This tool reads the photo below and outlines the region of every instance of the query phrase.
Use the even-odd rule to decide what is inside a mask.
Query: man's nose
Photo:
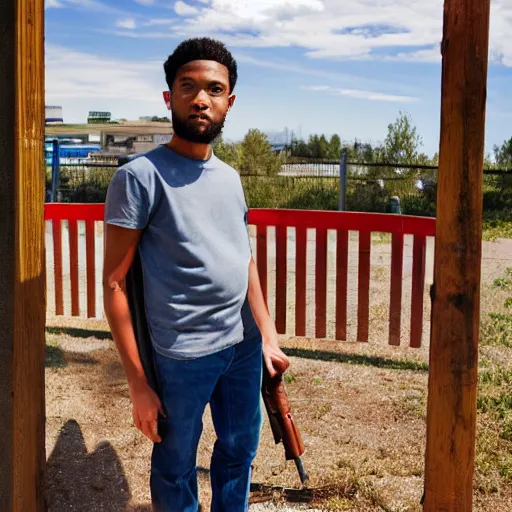
[[[202,111],[208,109],[210,105],[208,94],[202,89],[201,89],[195,97],[193,101],[193,108],[198,111]]]

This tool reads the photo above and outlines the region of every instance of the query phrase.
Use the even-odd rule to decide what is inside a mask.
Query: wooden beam
[[[438,179],[437,217],[430,357],[424,511],[471,511],[475,449],[478,348],[479,331],[482,216],[482,193],[485,114],[488,53],[490,0],[445,0],[444,17],[440,159]]]
[[[2,176],[0,188],[0,454],[0,511],[5,512],[39,512],[44,510],[43,489],[43,470],[45,462],[44,413],[45,293],[44,242],[44,173],[43,169],[44,95],[44,0],[3,0],[0,21],[0,157]]]

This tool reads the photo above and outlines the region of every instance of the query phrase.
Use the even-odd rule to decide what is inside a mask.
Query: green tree
[[[329,144],[325,136],[325,135],[322,134],[319,138],[318,143],[318,154],[319,154],[318,158],[325,159],[329,158]]]
[[[507,168],[512,167],[512,137],[508,140],[504,141],[501,147],[497,145],[494,146],[494,154],[496,162],[498,166],[507,167]]]
[[[238,170],[240,169],[241,161],[241,155],[242,151],[240,143],[226,143],[223,139],[221,134],[213,144],[213,149],[215,154],[218,158],[232,167]]]
[[[419,155],[418,150],[423,144],[421,137],[418,135],[416,127],[412,124],[412,120],[410,116],[400,112],[399,116],[396,121],[388,126],[388,133],[384,144],[385,152],[385,156],[390,162],[407,164],[412,163],[417,163]]]
[[[315,134],[310,136],[308,141],[309,155],[312,158],[320,158],[321,149],[320,148],[320,140],[319,135]]]
[[[273,151],[267,136],[259,130],[255,129],[250,129],[241,144],[241,151],[240,174],[275,175],[278,173],[281,163],[281,161]]]
[[[329,144],[329,153],[328,158],[333,160],[337,160],[340,159],[341,153],[341,140],[338,134],[333,134],[330,139]]]

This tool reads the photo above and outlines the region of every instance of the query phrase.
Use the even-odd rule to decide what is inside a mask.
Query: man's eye
[[[224,90],[220,87],[213,87],[211,90],[212,93],[215,94],[221,94],[223,91]]]
[[[191,83],[185,83],[183,84],[182,85],[182,89],[187,90],[191,90],[193,86]]]

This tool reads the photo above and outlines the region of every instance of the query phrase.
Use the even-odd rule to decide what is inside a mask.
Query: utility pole
[[[44,511],[43,482],[45,459],[44,368],[45,364],[45,317],[46,313],[44,247],[44,85],[44,0],[3,0],[0,21],[0,159],[2,166],[2,180],[0,186],[0,300],[0,504],[1,512],[40,512]]]
[[[490,0],[444,0],[444,31],[443,44],[441,130],[437,206],[434,282],[432,293],[432,309],[427,426],[424,511],[467,512],[472,511],[473,476],[475,455],[478,349],[480,304],[482,217],[482,194],[485,118],[488,59]]]

